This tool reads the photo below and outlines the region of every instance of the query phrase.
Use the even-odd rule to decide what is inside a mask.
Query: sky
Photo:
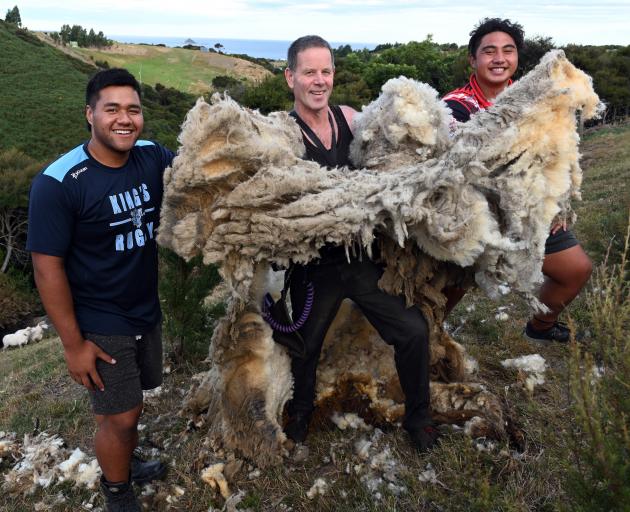
[[[0,16],[17,3],[24,26],[32,30],[58,30],[64,24],[74,24],[104,32],[106,36],[121,35],[248,39],[291,40],[306,34],[317,34],[329,40],[343,42],[388,43],[422,40],[430,33],[437,43],[467,44],[469,32],[478,20],[486,16],[508,18],[523,24],[527,37],[540,36],[551,37],[556,44],[630,45],[630,0],[522,0],[518,1],[436,0],[417,1],[399,0],[341,0],[334,2],[287,0],[48,0],[0,0]]]

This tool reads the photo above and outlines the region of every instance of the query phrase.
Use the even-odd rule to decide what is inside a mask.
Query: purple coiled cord
[[[291,324],[285,324],[281,323],[272,317],[270,309],[274,302],[272,296],[268,293],[265,295],[262,307],[262,316],[272,328],[274,330],[284,333],[293,333],[300,329],[304,324],[308,318],[312,309],[314,297],[314,288],[313,284],[309,282],[306,288],[306,297],[303,310],[297,321]],[[283,293],[282,301],[285,298]]]

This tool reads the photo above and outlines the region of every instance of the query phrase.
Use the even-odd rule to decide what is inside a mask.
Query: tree
[[[524,46],[519,52],[518,57],[519,65],[519,69],[514,79],[517,79],[531,71],[539,62],[542,57],[549,51],[557,47],[556,46],[551,37],[536,36],[536,37],[530,39],[526,39]]]
[[[60,38],[63,44],[68,44],[72,41],[74,41],[81,47],[95,47],[100,48],[110,46],[112,45],[112,41],[107,38],[101,30],[97,33],[92,29],[88,31],[80,25],[74,25],[71,27],[64,23],[59,32],[57,38]]]
[[[346,44],[347,45],[342,45],[333,51],[335,59],[341,58],[346,56],[352,53],[352,48],[350,45]]]
[[[381,79],[394,72],[396,66],[406,76],[427,83],[439,91],[447,91],[452,85],[452,79],[449,67],[450,63],[446,58],[447,53],[441,49],[439,45],[433,41],[430,35],[420,42],[414,41],[384,50],[377,55],[375,62],[390,64],[395,66],[383,66],[379,69],[374,69],[372,73],[375,76],[381,75]],[[415,68],[413,72],[407,66]],[[366,76],[366,82],[370,82]]]
[[[64,44],[68,44],[71,40],[71,28],[69,25],[65,24],[61,26],[59,33],[61,40]]]
[[[160,297],[164,304],[164,331],[167,339],[171,341],[173,351],[172,355],[178,360],[184,359],[197,360],[207,355],[210,332],[219,318],[226,313],[223,304],[204,306],[204,300],[215,286],[221,282],[217,267],[213,265],[204,265],[200,256],[187,262],[173,252],[164,248],[160,248]]]
[[[12,9],[8,9],[5,18],[5,22],[16,25],[17,27],[21,27],[22,25],[20,13],[18,8],[16,4]]]
[[[220,54],[224,48],[224,46],[220,43],[216,42],[218,43],[215,43],[214,47]]]
[[[249,108],[258,109],[265,114],[273,111],[288,110],[292,109],[293,100],[293,96],[286,84],[284,75],[278,74],[267,78],[255,86],[247,89],[242,99],[242,103]]]
[[[27,260],[24,241],[27,223],[27,210],[29,189],[32,179],[41,167],[35,160],[15,148],[0,153],[0,246],[4,251],[4,255],[0,269],[0,273],[5,273],[12,259],[24,264]]]

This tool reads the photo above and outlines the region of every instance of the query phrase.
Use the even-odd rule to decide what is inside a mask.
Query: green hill
[[[219,75],[232,77],[252,82],[258,82],[271,75],[269,71],[257,64],[238,58],[212,52],[203,52],[196,50],[149,45],[124,44],[116,43],[112,47],[103,49],[87,48],[72,49],[85,58],[108,63],[110,67],[126,67],[145,84],[153,85],[157,83],[196,95],[207,93],[213,89],[212,80]]]
[[[98,68],[70,56],[43,42],[32,33],[0,21],[0,91],[0,134],[0,150],[14,147],[39,160],[51,160],[88,137],[84,117],[84,91],[88,79]],[[175,149],[180,125],[187,111],[194,103],[194,97],[176,90],[159,86],[155,88],[145,85],[144,90],[145,131],[143,137],[157,140]]]
[[[0,118],[0,149],[15,147],[38,159],[50,159],[86,137],[87,132],[83,120],[84,91],[87,78],[96,68],[69,57],[42,42],[29,32],[0,21],[0,70],[0,91],[0,110],[2,114]]]

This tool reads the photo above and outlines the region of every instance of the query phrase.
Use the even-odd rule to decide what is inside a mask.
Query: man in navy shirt
[[[76,147],[45,168],[34,180],[30,194],[27,249],[32,253],[35,279],[43,304],[61,339],[70,377],[89,390],[98,427],[95,437],[95,452],[103,473],[101,485],[109,510],[140,510],[130,481],[145,482],[163,475],[166,469],[159,461],[143,462],[133,455],[138,440],[137,425],[142,409],[142,390],[158,387],[162,380],[161,314],[157,292],[157,248],[155,240],[163,189],[162,174],[173,158],[173,153],[153,142],[138,140],[143,128],[140,86],[134,77],[125,69],[109,69],[97,73],[88,83],[86,93],[86,117],[91,133],[89,141]]]

